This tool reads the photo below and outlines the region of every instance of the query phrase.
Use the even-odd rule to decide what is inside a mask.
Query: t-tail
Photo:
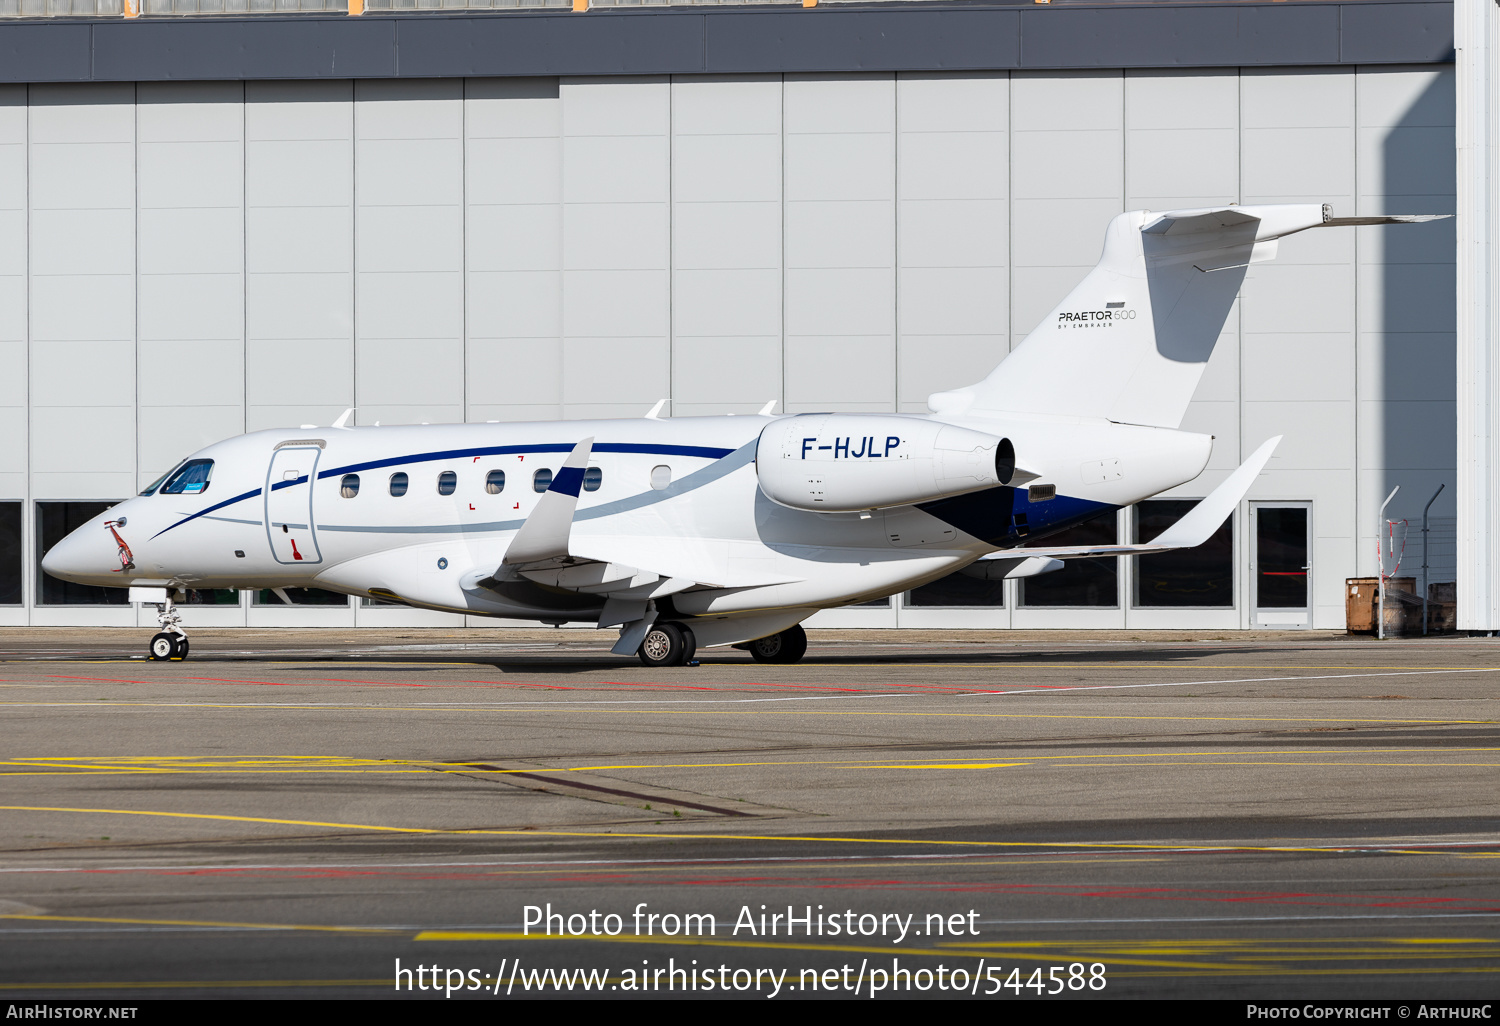
[[[1175,428],[1180,425],[1250,264],[1274,258],[1279,238],[1311,228],[1422,222],[1448,215],[1406,215],[1336,218],[1327,204],[1225,206],[1162,212],[1130,211],[1115,217],[1108,227],[1101,262],[983,382],[929,398],[932,411],[945,415],[1007,413],[1096,418],[1120,423]]]

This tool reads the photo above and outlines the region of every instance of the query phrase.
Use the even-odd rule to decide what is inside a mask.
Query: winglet
[[[505,554],[502,565],[513,566],[567,555],[572,523],[594,439],[590,437],[577,443],[515,536]]]
[[[1183,517],[1148,544],[1154,547],[1187,548],[1195,547],[1207,541],[1229,516],[1248,492],[1256,477],[1261,473],[1283,436],[1275,436],[1264,443],[1241,466]]]

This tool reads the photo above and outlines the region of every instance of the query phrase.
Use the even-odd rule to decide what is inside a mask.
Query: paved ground
[[[606,635],[576,631],[196,631],[191,660],[167,665],[138,659],[149,631],[0,630],[0,994],[6,997],[379,996],[438,978],[468,996],[521,995],[538,969],[595,971],[605,987],[787,995],[997,991],[997,1001],[1057,987],[1081,996],[1493,998],[1500,964],[1500,640],[1458,638],[1378,642],[1332,635],[822,631],[799,666],[761,667],[738,652],[706,651],[702,667],[652,671],[608,655]]]

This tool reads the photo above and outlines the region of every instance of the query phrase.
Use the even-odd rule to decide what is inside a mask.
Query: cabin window
[[[452,495],[456,490],[457,477],[455,472],[451,471],[444,471],[438,476],[437,489],[439,494],[444,495]]]
[[[650,484],[653,489],[658,490],[666,489],[671,484],[672,476],[671,467],[664,465],[659,465],[652,468],[650,476]]]
[[[389,491],[391,496],[398,497],[405,495],[408,489],[409,483],[408,475],[404,472],[398,472],[391,475],[389,485]]]
[[[349,474],[342,477],[340,484],[340,494],[342,498],[351,499],[358,495],[360,484],[360,477],[356,474]]]
[[[486,477],[485,486],[487,493],[492,494],[499,494],[503,492],[505,485],[505,471],[496,469],[489,471]]]
[[[160,492],[163,494],[198,494],[207,491],[213,465],[213,460],[189,460],[170,476]]]
[[[533,487],[535,492],[542,493],[547,491],[551,484],[553,479],[553,472],[549,469],[543,469],[536,471],[533,477]]]
[[[602,469],[598,467],[588,467],[585,471],[583,478],[583,490],[592,492],[598,490],[602,484]]]

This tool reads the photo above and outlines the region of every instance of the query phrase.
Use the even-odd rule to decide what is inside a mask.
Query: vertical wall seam
[[[141,211],[140,192],[141,186],[139,113],[140,109],[139,83],[132,83],[133,137],[132,141],[133,161],[134,248],[132,301],[133,307],[133,346],[136,370],[134,386],[133,432],[135,457],[130,495],[139,489],[141,472],[141,360],[140,337],[141,333],[140,314]]]
[[[669,416],[676,416],[675,369],[675,273],[676,269],[675,248],[675,166],[676,149],[675,144],[675,76],[668,75],[666,83],[667,95],[667,174],[668,182],[666,219],[667,237],[666,243],[667,337],[667,411]]]
[[[893,72],[892,84],[893,126],[892,179],[893,196],[892,211],[892,329],[893,411],[900,412],[902,407],[901,349],[902,337],[900,322],[901,259],[900,238],[901,206],[901,127],[900,112],[901,72]]]
[[[469,162],[468,157],[467,105],[469,80],[467,77],[460,80],[460,182],[461,278],[460,283],[462,407],[461,412],[461,422],[468,423],[470,419],[470,388],[469,373],[470,365],[468,320],[469,304],[468,234],[469,222],[468,195]]]
[[[359,224],[358,169],[358,80],[350,81],[350,173],[351,197],[350,212],[351,216],[350,283],[349,307],[350,321],[350,344],[351,389],[349,401],[351,406],[359,407],[359,383],[358,373],[359,361],[358,332],[358,246]]]
[[[781,414],[789,413],[787,399],[787,368],[789,356],[787,347],[787,222],[786,180],[787,176],[786,77],[784,73],[779,76],[780,84],[780,163],[781,167],[780,182],[780,267],[781,287],[780,294],[781,316],[780,361],[781,393]]]
[[[33,479],[32,428],[34,413],[32,370],[32,310],[33,302],[31,282],[32,249],[31,228],[32,224],[31,169],[32,164],[31,135],[31,83],[23,86],[25,102],[24,165],[25,224],[24,229],[25,258],[24,265],[25,317],[24,371],[26,384],[26,408],[25,441],[22,524],[22,601],[26,611],[25,617],[28,625],[32,623],[34,610],[40,597],[36,572],[38,568],[37,552],[39,524],[36,514]]]

